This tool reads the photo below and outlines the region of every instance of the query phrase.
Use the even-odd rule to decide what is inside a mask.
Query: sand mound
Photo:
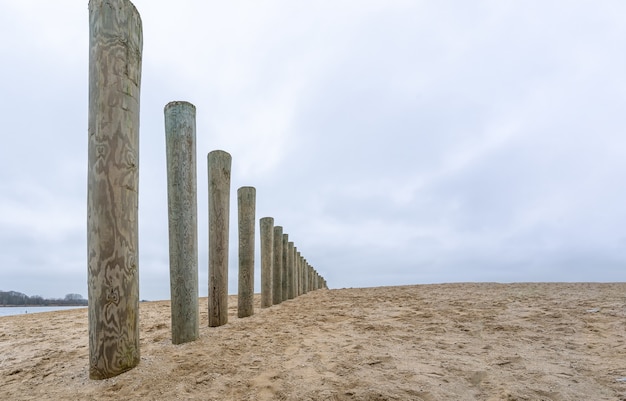
[[[87,310],[32,314],[0,318],[0,400],[47,399],[234,400],[626,400],[626,283],[612,284],[448,284],[316,291],[268,309],[260,309],[257,295],[254,317],[236,319],[236,297],[230,297],[229,324],[218,328],[207,328],[206,299],[201,299],[201,329],[199,341],[177,346],[171,345],[169,301],[141,303],[141,366],[115,378],[96,382],[88,379]]]

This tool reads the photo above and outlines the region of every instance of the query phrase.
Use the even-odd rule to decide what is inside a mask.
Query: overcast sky
[[[237,293],[236,189],[247,185],[257,188],[257,219],[270,215],[333,288],[466,281],[625,281],[626,271],[626,3],[622,0],[366,1],[276,1],[134,0],[143,20],[144,49],[141,94],[139,220],[140,228],[140,298],[169,299],[167,201],[163,107],[171,100],[187,100],[197,106],[199,282],[200,296],[208,295],[206,153],[217,148],[228,151],[233,156],[229,291]],[[88,0],[0,0],[0,117],[3,123],[0,150],[0,289],[60,298],[69,293],[87,294],[86,194],[87,188]],[[256,291],[260,290],[257,256]]]

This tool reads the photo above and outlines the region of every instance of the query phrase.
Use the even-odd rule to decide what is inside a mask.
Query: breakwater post
[[[283,235],[282,242],[283,247],[282,264],[281,287],[282,291],[281,300],[284,301],[288,299],[288,262],[289,256],[288,258],[289,251],[288,242],[288,234],[284,233]]]
[[[283,252],[283,226],[274,226],[273,247],[273,266],[272,289],[272,301],[274,305],[280,304],[282,301],[282,274]]]
[[[255,205],[256,191],[254,187],[242,187],[238,189],[238,224],[239,246],[238,250],[239,262],[238,289],[238,317],[243,318],[253,315],[254,279],[255,225]]]
[[[295,257],[294,242],[290,241],[288,243],[287,273],[287,298],[292,300],[295,296],[294,289],[294,261]]]
[[[186,102],[169,102],[164,109],[165,121],[168,197],[169,246],[172,344],[180,344],[192,341],[198,338],[199,332],[198,288],[197,202],[196,179],[196,109],[193,104]]]
[[[299,283],[300,293],[301,295],[305,294],[305,271],[306,261],[302,255],[300,258]]]
[[[302,263],[301,258],[301,253],[294,248],[295,252],[295,266],[294,273],[295,291],[295,295],[296,297],[301,295],[302,294],[301,289],[301,271]]]
[[[229,229],[230,187],[232,157],[229,153],[219,150],[208,153],[208,185],[209,231],[208,235],[209,247],[209,276],[208,323],[210,327],[216,327],[228,323],[228,273]]]
[[[261,268],[261,308],[266,308],[271,306],[273,302],[272,296],[273,282],[272,278],[273,270],[273,253],[274,247],[273,243],[274,233],[274,219],[271,217],[265,217],[260,219],[260,246]]]
[[[139,305],[138,252],[138,209],[140,90],[143,40],[141,18],[133,4],[127,0],[90,0],[89,5],[89,73],[87,228],[88,265],[89,377],[93,379],[107,379],[138,366],[140,359],[138,313]]]

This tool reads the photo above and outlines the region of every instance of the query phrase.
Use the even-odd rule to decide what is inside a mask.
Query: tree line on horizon
[[[63,298],[44,298],[38,295],[31,296],[15,291],[0,291],[0,306],[87,306],[88,300],[83,298],[81,294],[68,294]]]

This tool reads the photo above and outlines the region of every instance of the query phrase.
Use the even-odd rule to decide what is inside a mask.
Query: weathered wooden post
[[[171,102],[166,105],[164,111],[165,117],[168,199],[169,244],[172,344],[179,344],[189,342],[198,338],[199,332],[198,288],[197,204],[196,177],[196,110],[193,104],[186,102]]]
[[[298,290],[298,279],[299,261],[299,257],[300,253],[294,243],[294,275],[293,279],[294,285],[294,297],[296,297],[299,295]]]
[[[305,266],[305,292],[307,293],[311,291],[310,278],[310,265],[305,260],[306,265]]]
[[[308,264],[306,258],[302,258],[302,269],[301,273],[302,287],[302,294],[306,294],[307,292],[307,268]]]
[[[129,0],[90,0],[89,5],[89,84],[87,230],[88,262],[89,378],[94,379],[110,378],[135,367],[140,361],[138,312],[139,306],[138,243],[139,113],[142,50],[142,26],[140,15]]]
[[[228,267],[229,223],[230,189],[231,165],[232,159],[229,153],[219,150],[208,153],[208,182],[209,234],[209,286],[208,315],[209,327],[216,327],[226,324],[228,320]]]
[[[242,187],[238,189],[238,223],[239,245],[238,305],[238,317],[243,318],[253,315],[254,279],[255,227],[255,205],[256,191],[254,187]]]
[[[282,293],[281,298],[283,302],[288,299],[288,257],[289,251],[288,242],[288,234],[283,234],[283,240],[282,238],[283,248],[282,266],[281,285]]]
[[[303,256],[301,256],[300,261],[299,279],[299,283],[300,293],[301,295],[305,293],[305,260]]]
[[[303,291],[305,294],[309,292],[308,280],[308,276],[309,266],[308,262],[305,258],[304,260],[303,275]]]
[[[294,299],[294,258],[295,254],[294,249],[294,242],[289,241],[288,244],[287,272],[287,299]]]
[[[272,299],[274,305],[282,303],[282,278],[283,248],[283,226],[274,226],[273,247],[273,266],[272,289]]]
[[[272,295],[273,254],[274,220],[272,217],[265,217],[260,219],[260,246],[261,268],[261,308],[266,308],[271,306],[273,301]]]
[[[303,256],[300,257],[299,279],[299,285],[300,295],[304,294],[305,292],[304,276],[305,268],[305,260]]]
[[[293,276],[294,294],[294,298],[299,296],[299,263],[299,257],[300,253],[294,245],[294,261]]]
[[[294,243],[293,260],[293,292],[294,298],[298,296],[298,272],[299,256],[298,258],[299,253],[296,248]]]

